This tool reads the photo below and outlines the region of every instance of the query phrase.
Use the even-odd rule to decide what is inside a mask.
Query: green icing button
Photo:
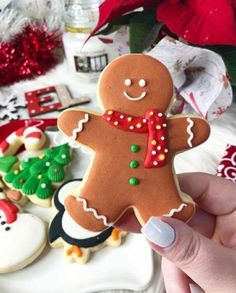
[[[131,144],[131,152],[138,152],[140,149],[141,148],[137,145],[133,144],[132,146]]]
[[[139,165],[138,161],[134,160],[133,159],[130,163],[130,168],[137,168]]]
[[[130,185],[134,186],[139,184],[139,180],[136,178],[135,177],[131,177],[129,180]]]

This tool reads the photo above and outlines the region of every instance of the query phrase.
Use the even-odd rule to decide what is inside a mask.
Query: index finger
[[[181,191],[185,192],[193,198],[193,199],[201,208],[209,213],[216,215],[222,215],[227,214],[233,212],[236,208],[236,184],[230,181],[220,177],[213,175],[202,173],[185,173],[183,174],[179,174],[178,177]]]

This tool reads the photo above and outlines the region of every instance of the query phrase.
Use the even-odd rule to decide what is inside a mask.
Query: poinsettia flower
[[[98,31],[106,24],[111,21],[111,20],[116,19],[122,15],[135,9],[142,7],[146,7],[157,6],[159,0],[106,0],[100,5],[99,10],[99,19],[97,24],[91,35],[92,35]]]
[[[193,44],[200,45],[218,45],[222,44],[227,45],[236,45],[236,0],[188,0],[184,1],[178,0],[166,0],[159,5],[157,11],[157,19],[164,22],[169,29],[171,31],[178,36]]]

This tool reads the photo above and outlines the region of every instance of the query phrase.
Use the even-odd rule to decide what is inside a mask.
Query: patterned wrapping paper
[[[171,114],[196,114],[201,116],[210,121],[222,115],[232,103],[233,95],[231,86],[227,74],[226,67],[221,56],[210,50],[191,46],[181,41],[169,37],[165,37],[152,49],[148,52],[143,52],[159,60],[166,65],[172,76],[176,90],[175,101],[171,110]],[[120,55],[126,54],[130,52],[129,45],[129,28],[123,26],[109,39],[109,43],[113,48]]]
[[[236,183],[236,146],[228,144],[224,153],[222,160],[221,160],[217,169],[217,176],[225,178],[232,181],[232,182]]]
[[[194,47],[169,37],[164,37],[148,54],[158,59],[166,65],[171,74],[177,91],[176,100],[173,108],[172,109],[173,114],[186,113],[199,115],[210,121],[218,117],[225,112],[232,102],[232,89],[227,74],[226,67],[221,56],[210,50]]]

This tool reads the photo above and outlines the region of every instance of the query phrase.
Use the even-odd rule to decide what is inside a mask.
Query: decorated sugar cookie
[[[34,261],[42,252],[46,245],[47,239],[46,225],[42,220],[35,216],[31,214],[25,213],[21,213],[16,205],[1,197],[3,194],[1,191],[0,202],[0,273],[7,273],[19,270],[25,267]]]
[[[45,207],[49,207],[51,204],[51,199],[55,189],[60,183],[64,181],[65,175],[65,168],[71,161],[71,155],[69,145],[65,144],[60,146],[54,147],[47,149],[38,157],[33,157],[27,158],[17,164],[13,162],[15,158],[18,162],[18,158],[11,156],[7,156],[0,158],[0,172],[4,174],[3,180],[10,190],[7,193],[8,197],[15,202],[22,202],[24,197],[26,197],[35,204]],[[6,164],[7,160],[9,161],[9,165]]]
[[[70,261],[75,261],[79,263],[86,263],[88,260],[92,252],[94,252],[106,246],[118,246],[122,243],[122,239],[126,234],[126,232],[120,231],[116,228],[110,227],[103,232],[99,233],[91,232],[83,228],[76,223],[70,216],[65,209],[64,202],[67,196],[74,193],[78,192],[81,181],[81,179],[75,179],[64,183],[57,191],[54,197],[54,204],[58,211],[58,212],[51,222],[49,230],[49,242],[52,247],[56,248],[64,246],[64,251],[66,258]]]
[[[65,208],[74,221],[86,229],[93,231],[102,231],[115,224],[118,219],[129,209],[133,209],[141,225],[145,224],[151,216],[172,216],[188,222],[194,212],[194,206],[189,197],[181,192],[173,168],[174,156],[178,153],[192,148],[202,143],[208,138],[210,130],[206,120],[196,116],[167,116],[173,98],[173,84],[170,74],[164,65],[157,60],[149,56],[140,54],[130,54],[116,59],[107,66],[101,75],[98,86],[98,99],[105,113],[101,116],[86,110],[66,110],[58,117],[58,126],[63,133],[89,148],[94,152],[93,159],[76,197],[68,196],[65,201]]]

